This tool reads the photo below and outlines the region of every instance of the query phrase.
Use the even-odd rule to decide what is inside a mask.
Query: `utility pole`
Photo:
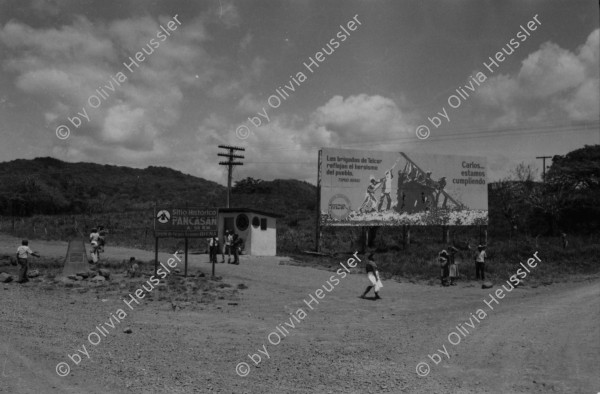
[[[543,182],[546,182],[545,171],[546,173],[546,167],[545,162],[546,164],[546,159],[550,158],[551,160],[552,156],[539,156],[541,157],[536,157],[536,159],[542,159],[543,161]]]
[[[223,165],[228,166],[228,173],[227,196],[227,202],[226,207],[229,208],[230,206],[230,195],[232,175],[233,166],[240,165],[244,164],[241,162],[235,162],[234,159],[244,159],[244,156],[234,154],[234,151],[245,151],[245,148],[235,147],[231,146],[219,145],[219,148],[228,150],[228,153],[218,153],[218,156],[228,157],[228,161],[223,162],[219,162],[219,165]]]

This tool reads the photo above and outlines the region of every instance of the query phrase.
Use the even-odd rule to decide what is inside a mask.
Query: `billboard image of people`
[[[486,161],[485,157],[439,155],[405,152],[389,152],[323,148],[320,152],[319,181],[320,191],[320,225],[346,226],[403,225],[486,225],[488,218],[488,204],[486,170]]]

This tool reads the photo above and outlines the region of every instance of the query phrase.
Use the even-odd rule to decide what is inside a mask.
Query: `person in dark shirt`
[[[233,237],[233,241],[231,247],[232,245],[234,256],[234,260],[233,264],[239,265],[239,255],[241,246],[243,242],[243,241],[239,236],[238,234],[234,234]]]
[[[449,286],[448,280],[449,278],[449,256],[446,250],[442,250],[439,254],[438,260],[440,264],[441,274],[441,282],[442,286]]]
[[[451,287],[456,285],[456,281],[459,276],[458,265],[455,260],[456,254],[458,251],[458,249],[452,246],[448,246],[448,261],[449,273],[450,283]]]
[[[219,248],[219,241],[217,237],[211,237],[209,240],[208,244],[209,248],[209,254],[210,262],[213,263],[217,263],[217,256]]]
[[[373,287],[375,295],[375,299],[382,299],[379,295],[379,291],[383,286],[380,279],[378,269],[373,257],[373,254],[369,254],[366,269],[367,277],[371,285],[369,285],[361,296],[364,299],[369,292]]]

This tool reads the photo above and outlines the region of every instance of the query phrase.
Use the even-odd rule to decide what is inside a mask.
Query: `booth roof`
[[[283,215],[254,209],[248,208],[219,208],[219,213],[252,213],[259,214],[264,216],[268,216],[274,218],[282,218],[285,216]]]

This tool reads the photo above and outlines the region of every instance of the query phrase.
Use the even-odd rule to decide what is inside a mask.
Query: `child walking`
[[[373,257],[373,254],[369,254],[366,269],[367,277],[371,285],[369,285],[361,296],[364,299],[369,292],[373,287],[374,291],[376,300],[381,298],[378,293],[383,286],[380,279],[378,269]]]

